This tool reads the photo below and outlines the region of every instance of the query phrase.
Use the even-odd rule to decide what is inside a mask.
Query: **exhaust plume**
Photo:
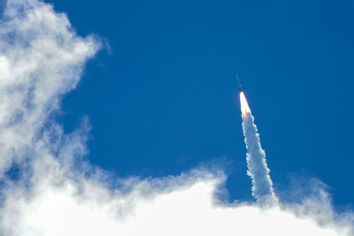
[[[278,201],[273,189],[273,184],[269,173],[270,171],[267,165],[265,157],[266,157],[265,152],[261,147],[260,138],[257,128],[254,122],[254,118],[252,115],[251,111],[244,93],[241,90],[240,95],[240,100],[242,116],[243,124],[242,122],[243,129],[243,133],[245,138],[245,142],[247,149],[247,163],[248,169],[247,174],[251,177],[252,181],[252,194],[259,204],[272,205],[277,203]]]

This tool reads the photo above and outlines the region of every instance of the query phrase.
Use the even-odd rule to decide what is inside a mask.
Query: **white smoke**
[[[155,179],[115,179],[103,171],[88,164],[83,158],[86,152],[85,142],[89,127],[85,121],[82,127],[71,134],[65,134],[60,126],[50,118],[52,113],[58,109],[61,97],[76,86],[86,61],[95,54],[100,44],[92,37],[82,38],[76,35],[65,15],[54,12],[52,6],[36,0],[9,0],[0,27],[0,155],[1,191],[0,235],[7,236],[99,236],[182,235],[245,235],[249,236],[264,235],[319,235],[324,236],[353,235],[352,214],[336,214],[325,192],[319,191],[320,198],[311,196],[296,204],[281,204],[273,207],[263,208],[253,203],[223,203],[216,197],[225,178],[221,171],[195,170],[180,176]],[[16,178],[10,178],[7,173],[13,166],[18,166],[20,175]]]
[[[242,115],[243,123],[243,131],[245,139],[245,143],[247,148],[247,158],[248,174],[252,179],[252,194],[257,200],[261,204],[275,204],[279,202],[274,192],[273,188],[273,184],[269,173],[270,171],[268,167],[267,167],[265,151],[261,147],[260,139],[257,127],[254,122],[254,118],[250,112]]]

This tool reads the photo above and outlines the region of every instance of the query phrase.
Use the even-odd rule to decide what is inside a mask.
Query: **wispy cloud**
[[[89,126],[84,122],[82,127],[70,134],[65,134],[61,126],[50,119],[52,113],[59,109],[60,99],[77,85],[87,60],[94,56],[101,44],[93,37],[78,37],[65,15],[54,12],[52,6],[36,0],[9,0],[0,27],[0,157],[1,188],[0,235],[10,236],[111,235],[137,236],[142,235],[267,235],[321,235],[325,236],[346,235],[353,235],[351,214],[341,215],[335,213],[324,190],[321,198],[305,197],[301,204],[283,204],[273,207],[264,208],[252,203],[223,203],[215,197],[225,177],[220,171],[202,170],[195,170],[180,176],[155,179],[113,179],[101,169],[92,166],[83,159],[87,151],[85,144]],[[15,164],[21,167],[19,178],[15,180],[7,175],[8,170]]]

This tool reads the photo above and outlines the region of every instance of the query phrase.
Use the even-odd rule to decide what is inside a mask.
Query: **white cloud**
[[[104,235],[108,236],[119,235],[131,236],[144,235],[231,235],[287,235],[291,236],[308,235],[334,236],[339,235],[351,235],[350,225],[333,219],[331,208],[325,205],[319,212],[324,223],[321,227],[318,223],[318,216],[314,214],[308,215],[310,209],[303,209],[303,206],[284,206],[268,208],[262,208],[254,204],[239,204],[229,205],[218,202],[214,197],[220,178],[204,175],[191,174],[190,176],[160,180],[166,188],[157,187],[155,182],[135,182],[132,192],[124,193],[117,191],[112,191],[91,179],[82,179],[77,183],[68,178],[59,184],[56,178],[51,184],[45,181],[35,187],[32,193],[25,193],[11,192],[10,207],[4,209],[6,215],[13,215],[3,224],[9,226],[4,228],[5,235]],[[51,175],[56,171],[51,171]]]
[[[0,174],[15,161],[22,161],[30,152],[49,115],[54,110],[58,108],[58,103],[61,96],[75,87],[79,80],[85,61],[94,55],[99,46],[92,37],[84,38],[78,37],[71,27],[67,17],[63,14],[56,14],[50,5],[35,1],[29,1],[10,0],[0,27],[0,107],[1,111],[0,120]]]
[[[215,198],[215,193],[220,191],[219,185],[225,178],[222,173],[209,170],[196,170],[180,176],[155,179],[114,179],[103,171],[92,166],[82,159],[86,152],[85,142],[88,128],[85,122],[82,128],[71,134],[64,134],[62,128],[48,117],[58,108],[61,97],[76,86],[82,73],[85,62],[95,54],[100,44],[92,37],[82,38],[77,36],[65,15],[56,13],[50,5],[34,0],[9,0],[0,28],[0,168],[2,184],[1,193],[2,198],[0,216],[0,235],[9,236],[23,236],[120,235],[127,236],[150,235],[241,235],[245,236],[266,235],[321,235],[326,236],[353,235],[351,214],[341,215],[335,213],[325,192],[318,191],[320,198],[310,197],[295,205],[285,204],[270,208],[265,208],[255,204],[248,203],[226,204]],[[21,167],[19,180],[12,180],[6,176],[6,172],[15,162]]]

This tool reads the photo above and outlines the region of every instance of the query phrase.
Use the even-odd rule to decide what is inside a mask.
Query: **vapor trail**
[[[256,198],[257,202],[263,205],[272,205],[277,203],[278,201],[273,189],[273,184],[269,173],[270,171],[268,167],[267,167],[265,151],[261,148],[260,137],[257,128],[254,122],[254,117],[253,117],[245,96],[241,90],[240,97],[242,116],[243,123],[242,123],[245,142],[247,149],[247,163],[248,169],[247,174],[251,177],[252,181],[252,195]]]

